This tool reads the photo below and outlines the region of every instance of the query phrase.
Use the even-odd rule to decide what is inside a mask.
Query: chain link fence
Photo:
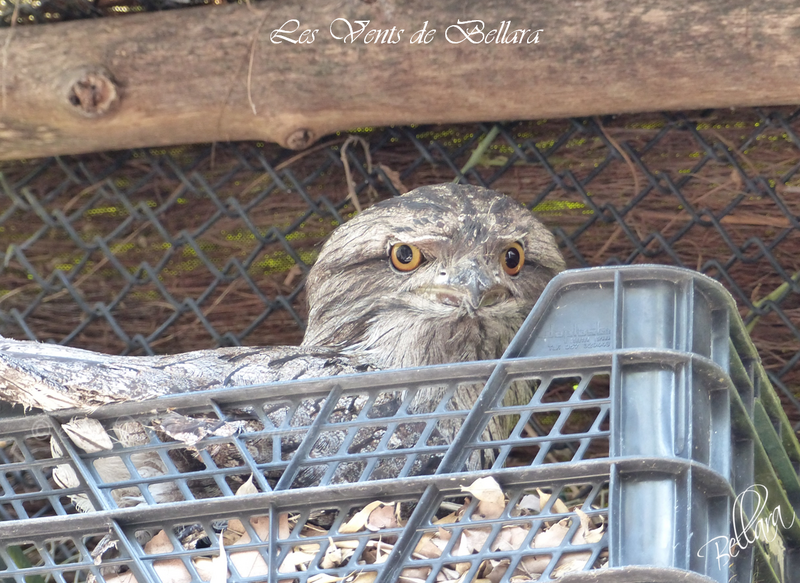
[[[675,113],[452,126],[364,128],[325,137],[318,145],[299,153],[262,143],[213,144],[0,163],[0,336],[46,341],[120,354],[153,354],[229,345],[299,344],[306,314],[302,283],[323,241],[334,227],[374,201],[423,185],[456,180],[491,187],[525,202],[555,233],[570,267],[659,262],[695,269],[719,280],[732,292],[793,423],[800,429],[800,164],[799,111],[779,108]]]

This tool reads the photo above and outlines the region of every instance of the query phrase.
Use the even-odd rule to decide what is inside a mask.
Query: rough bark
[[[625,2],[601,0],[459,2],[327,0],[285,2],[268,0],[255,4],[206,7],[86,21],[22,27],[0,31],[0,48],[13,33],[3,58],[0,119],[0,158],[15,158],[136,147],[229,140],[266,140],[300,150],[329,132],[370,125],[524,119],[691,108],[788,104],[800,101],[800,35],[800,14],[788,0],[757,4],[741,0],[690,0]],[[445,30],[459,20],[482,19],[485,33],[511,22],[505,41],[517,29],[541,30],[538,43],[452,44],[445,39]],[[331,38],[330,23],[336,19],[370,20],[367,30],[352,44]],[[299,41],[301,32],[317,30],[311,44],[273,43],[269,36],[291,19],[299,19],[299,31],[285,35]],[[436,30],[428,45],[409,42],[427,21],[427,30]],[[463,37],[453,28],[449,36],[456,41]],[[335,28],[339,36],[346,29],[340,20]]]

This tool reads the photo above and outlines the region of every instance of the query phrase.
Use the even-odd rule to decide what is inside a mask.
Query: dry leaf
[[[591,558],[591,551],[582,551],[563,555],[552,572],[552,577],[557,578],[572,572],[582,571],[586,565],[587,561]]]
[[[357,549],[360,544],[358,540],[341,540],[336,542],[337,547],[341,549],[353,550]]]
[[[229,550],[231,562],[239,574],[243,577],[249,577],[264,576],[268,575],[269,571],[268,565],[257,551],[233,552]]]
[[[438,537],[434,537],[430,542],[435,545],[439,550],[439,557],[441,554],[447,546],[449,538],[445,539]],[[452,533],[447,533],[450,534]]]
[[[308,583],[335,583],[346,580],[348,577],[336,577],[331,575],[325,574],[319,574],[308,579]]]
[[[541,502],[539,497],[535,495],[530,494],[522,497],[517,506],[518,508],[528,510],[532,510],[538,513],[541,509]]]
[[[518,565],[517,571],[515,571],[515,576],[521,569],[525,575],[532,576],[536,576],[541,575],[551,562],[551,556],[547,555],[541,555],[537,556],[524,556]]]
[[[529,533],[529,528],[517,526],[508,526],[503,528],[493,542],[491,549],[493,551],[507,551],[519,549]]]
[[[439,558],[443,551],[432,542],[433,533],[425,533],[415,549],[415,554],[425,558]]]
[[[480,478],[467,487],[462,486],[460,491],[470,493],[480,501],[500,505],[504,505],[505,499],[503,492],[499,485],[493,477],[488,477]]]
[[[338,567],[342,564],[343,559],[341,550],[337,547],[332,538],[329,538],[329,544],[320,566],[324,569],[330,569]]]
[[[505,504],[497,504],[493,502],[487,502],[481,501],[478,505],[476,513],[472,515],[473,520],[480,519],[492,519],[499,518],[503,513],[505,508]]]
[[[255,550],[251,550],[242,552],[231,552],[229,548],[230,558],[231,562],[242,577],[250,577],[263,576],[268,574],[269,570],[268,566],[259,552]],[[261,541],[267,541],[269,532],[269,516],[258,516],[250,519],[251,526]],[[238,540],[229,544],[229,546],[243,545],[251,542],[251,537],[244,529],[238,520],[231,520],[228,524],[228,531],[232,526],[237,527],[242,533]]]
[[[578,544],[593,543],[598,541],[603,537],[603,524],[596,528],[592,528],[593,525],[590,517],[579,508],[575,508],[574,511],[580,519],[580,526],[571,540],[572,544]]]
[[[445,524],[451,524],[457,522],[458,518],[456,513],[451,513],[439,519],[433,520],[432,524],[436,525]]]
[[[138,583],[138,581],[135,577],[131,571],[111,577],[104,577],[105,583]],[[88,583],[88,577],[87,580]]]
[[[289,518],[288,514],[281,514],[279,518],[279,527],[278,531],[279,539],[285,539],[289,537],[291,530],[289,523]]]
[[[455,549],[452,554],[455,556],[461,556],[469,554],[478,553],[484,546],[491,532],[491,527],[487,528],[477,528],[465,529],[462,533],[459,542],[456,546],[461,548]]]
[[[76,472],[72,466],[68,464],[60,464],[53,468],[52,476],[56,484],[60,487],[65,489],[70,488],[78,488],[82,485]],[[96,510],[86,494],[74,494],[69,496],[70,500],[74,503],[76,508],[81,512],[92,512]],[[62,456],[62,452],[60,446],[51,435],[51,455],[56,458]]]
[[[100,422],[94,419],[88,418],[74,418],[69,422],[61,425],[62,427],[75,445],[88,453],[96,453],[101,451],[113,449],[113,444],[110,437]]]
[[[461,490],[468,492],[474,496],[479,500],[477,511],[472,517],[474,519],[493,519],[501,516],[505,508],[505,497],[499,485],[493,477],[485,477],[477,480],[468,487],[461,487]]]
[[[253,482],[253,475],[251,474],[246,482],[243,483],[237,490],[235,494],[237,496],[255,494],[259,492]]]
[[[376,546],[376,555],[375,564],[384,563],[388,558],[393,546],[385,543],[382,543],[379,539]]]
[[[570,512],[565,503],[561,500],[557,498],[554,503],[551,510],[552,513],[561,514],[565,514]],[[546,505],[550,498],[551,494],[546,493],[541,490],[537,488],[537,492],[539,496],[541,503],[542,508]]]
[[[165,582],[174,583],[189,583],[193,578],[183,563],[179,558],[154,561],[153,566],[160,580]],[[144,553],[151,555],[172,552],[174,548],[165,531],[161,529],[144,547]]]
[[[314,554],[319,550],[319,545],[315,543],[311,543],[307,544],[304,544],[293,547],[293,550]]]
[[[461,580],[461,573],[451,568],[447,567],[443,567],[437,575],[435,581],[440,582],[453,582]]]
[[[228,577],[227,560],[224,544],[221,538],[219,540],[219,555],[213,558],[212,559],[212,571],[210,581],[210,583],[226,583]]]
[[[488,568],[484,566],[484,573],[487,580],[491,583],[498,583],[506,573],[510,564],[510,559],[503,559],[498,561],[492,560],[483,562],[489,564]]]
[[[374,532],[384,528],[394,528],[398,526],[395,509],[395,503],[382,506],[375,509],[370,513],[366,526],[367,529]]]
[[[279,572],[292,572],[297,571],[297,567],[300,566],[306,565],[312,561],[316,557],[316,553],[309,553],[297,551],[293,551],[286,555],[279,568]]]
[[[415,583],[418,581],[425,582],[432,569],[429,567],[420,567],[416,568],[407,568],[403,570],[397,580],[406,583]]]
[[[169,539],[165,531],[162,530],[149,541],[145,544],[144,549],[145,554],[159,554],[174,551],[172,543]]]
[[[471,554],[472,552],[469,542],[464,536],[464,532],[462,532],[458,540],[454,545],[451,551],[451,556],[463,556]]]
[[[193,565],[198,574],[198,577],[203,581],[210,581],[213,575],[214,567],[213,558],[203,557],[193,558]],[[172,582],[164,582],[168,583]]]
[[[369,504],[350,519],[346,524],[342,525],[339,529],[339,534],[348,534],[357,532],[365,527],[373,510],[380,506],[384,505],[384,503],[380,501],[376,501]]]
[[[604,532],[604,526],[602,525],[590,531],[586,534],[585,539],[586,543],[591,544],[595,543],[601,540],[603,536]]]
[[[231,560],[240,575],[250,577],[264,575],[268,570],[266,564],[258,551],[252,550],[238,553],[231,553]],[[222,534],[222,538],[225,545],[230,546],[242,545],[250,543],[251,539],[240,520],[231,518]],[[256,534],[261,541],[267,541],[269,530],[269,516],[258,516],[250,519],[250,523]],[[253,484],[252,474],[237,490],[235,495],[247,495],[259,492]]]
[[[534,536],[533,543],[533,548],[548,548],[557,547],[561,544],[569,529],[568,525],[569,519],[565,519],[554,524],[538,533]]]

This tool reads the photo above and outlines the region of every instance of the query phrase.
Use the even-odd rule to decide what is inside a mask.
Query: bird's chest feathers
[[[365,335],[347,350],[364,354],[381,367],[400,368],[446,363],[491,359],[500,357],[521,323],[520,317],[483,317],[471,315],[455,314],[445,317],[433,317],[421,315],[405,314],[399,317],[388,314],[383,314],[372,319]]]

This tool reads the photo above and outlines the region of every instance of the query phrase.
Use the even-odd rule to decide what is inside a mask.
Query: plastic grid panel
[[[507,422],[514,427],[506,439],[487,441],[483,435],[479,441],[497,451],[493,467],[500,468],[509,463],[516,466],[525,460],[532,466],[550,463],[574,462],[608,456],[609,452],[610,396],[609,392],[610,367],[575,371],[567,375],[562,372],[544,375],[533,378],[523,373],[512,374],[503,382],[507,386],[516,383],[531,383],[537,385],[529,404],[492,409],[487,413],[490,418]],[[478,447],[468,446],[470,450]]]
[[[431,569],[427,581],[434,581],[437,574],[444,568],[457,569],[468,581],[477,577],[486,560],[498,563],[493,577],[501,581],[510,581],[512,576],[546,580],[559,577],[569,562],[573,570],[597,568],[607,563],[608,542],[605,535],[594,541],[587,541],[580,538],[581,517],[574,513],[557,510],[559,500],[566,499],[565,507],[579,507],[595,529],[608,521],[608,482],[595,478],[584,483],[566,483],[559,481],[549,484],[549,498],[540,508],[527,516],[518,509],[525,496],[535,496],[541,501],[542,490],[535,484],[521,484],[505,489],[510,500],[500,517],[492,518],[482,517],[478,501],[473,499],[464,511],[469,520],[443,526],[429,515],[418,530],[420,542],[436,533],[444,531],[450,542],[437,559],[427,559],[415,554],[404,562],[401,574],[407,569]],[[462,545],[465,539],[469,541],[482,556],[472,557],[464,551]],[[440,504],[459,496],[457,494],[443,493]],[[561,535],[549,530],[555,525],[568,529]],[[576,496],[581,499],[577,505],[570,499]],[[512,522],[516,515],[524,515],[523,519]],[[554,534],[552,541],[547,539]]]
[[[259,492],[382,480],[390,480],[435,473],[452,439],[472,410],[455,408],[453,394],[464,389],[477,396],[496,363],[488,362],[462,366],[457,380],[448,379],[455,366],[447,365],[427,372],[428,380],[413,382],[401,372],[391,373],[396,381],[371,387],[369,374],[341,381],[347,389],[327,380],[279,392],[272,387],[216,391],[202,397],[203,404],[192,403],[192,395],[180,396],[159,403],[159,413],[146,403],[104,409],[96,416],[114,448],[86,451],[74,445],[54,419],[43,416],[7,422],[39,426],[36,435],[40,459],[34,461],[26,449],[22,459],[6,469],[8,488],[0,500],[4,507],[16,509],[22,504],[43,506],[52,499],[61,515],[67,495],[83,510],[102,510],[231,496],[251,475]],[[483,426],[499,420],[515,427],[507,440],[487,442],[483,436],[467,444],[464,450],[496,458],[495,467],[545,464],[608,457],[609,445],[609,368],[605,366],[571,370],[568,375],[519,373],[509,376],[498,391],[498,400],[517,382],[535,388],[529,403],[517,406],[501,406],[480,413],[470,424]],[[75,476],[71,489],[60,489],[49,480],[54,469],[67,466]],[[414,406],[417,393],[429,390],[439,391],[438,406],[429,410]],[[29,492],[21,492],[26,477],[16,473],[36,471],[39,488]],[[9,437],[21,441],[31,438],[27,430],[9,431]],[[70,457],[58,457],[48,444],[51,437]],[[13,517],[33,517],[31,510],[21,515],[21,507]],[[93,434],[89,441],[104,441]]]
[[[465,485],[478,474],[464,471],[464,464],[475,451],[490,445],[481,436],[488,423],[500,419],[513,420],[515,440],[490,443],[498,452],[494,470],[503,485],[545,483],[554,488],[565,481],[591,482],[590,488],[582,495],[559,493],[559,498],[580,499],[608,491],[626,503],[611,510],[608,517],[612,535],[629,541],[615,546],[619,564],[646,563],[651,551],[634,544],[649,530],[638,514],[649,503],[662,510],[657,519],[682,544],[655,549],[656,564],[701,569],[721,581],[727,579],[727,571],[695,560],[694,551],[703,541],[702,537],[686,542],[682,537],[688,528],[713,535],[729,532],[731,483],[743,480],[741,488],[753,481],[738,469],[733,476],[731,456],[744,451],[734,445],[743,439],[751,439],[750,458],[752,462],[752,424],[771,392],[765,380],[754,401],[754,380],[763,373],[752,358],[756,353],[744,334],[740,320],[712,316],[720,310],[733,310],[733,303],[718,284],[687,271],[653,267],[577,272],[562,275],[543,295],[549,300],[563,292],[574,295],[570,305],[586,309],[586,294],[593,288],[602,289],[604,301],[626,306],[629,292],[638,297],[640,288],[650,279],[665,297],[674,297],[665,282],[670,281],[686,300],[667,302],[662,309],[669,313],[692,305],[693,325],[687,327],[675,320],[670,327],[648,330],[650,336],[636,340],[646,347],[654,343],[658,349],[625,348],[618,351],[529,359],[511,357],[519,351],[538,346],[536,330],[550,338],[569,320],[557,301],[539,304],[503,360],[492,362],[459,364],[404,371],[388,371],[266,387],[254,387],[167,396],[158,406],[168,412],[156,422],[149,403],[131,403],[104,408],[97,416],[108,425],[122,421],[150,429],[150,444],[166,445],[161,437],[153,442],[167,415],[216,415],[212,418],[192,420],[214,430],[242,420],[231,418],[226,411],[241,412],[246,404],[260,412],[249,417],[275,430],[274,436],[306,431],[296,454],[281,468],[283,476],[267,489],[251,486],[251,492],[267,504],[258,506],[218,478],[224,473],[213,459],[225,450],[217,446],[238,433],[198,442],[200,456],[212,462],[204,475],[219,487],[222,495],[212,500],[197,496],[163,511],[146,498],[132,508],[113,509],[96,517],[101,521],[113,517],[125,521],[128,541],[146,561],[176,561],[190,571],[209,544],[213,548],[218,519],[227,516],[232,520],[251,517],[255,509],[270,506],[269,528],[278,528],[281,523],[274,511],[292,507],[298,510],[304,524],[320,520],[326,509],[321,504],[359,499],[368,491],[372,502],[415,492],[416,509],[408,515],[407,528],[386,534],[397,537],[395,549],[379,576],[381,581],[391,580],[407,568],[418,574],[417,566],[408,563],[427,528],[432,529],[429,510],[441,506],[443,492],[452,495],[454,481]],[[360,430],[366,427],[375,434],[375,420],[387,423],[387,430],[378,439],[380,447],[368,452],[365,459],[396,456],[384,438],[391,423],[394,431],[402,425],[418,425],[417,435],[432,435],[435,424],[462,415],[463,422],[443,456],[434,476],[419,475],[404,477],[402,494],[398,492],[396,479],[372,481],[368,472],[354,474],[357,484],[335,484],[338,463],[347,459],[343,450],[353,445]],[[635,451],[617,450],[622,459],[590,460],[592,439],[609,440],[606,424],[614,407],[619,417],[636,410],[641,387],[670,396],[677,390],[683,397],[669,397],[678,405],[673,412],[684,419],[675,426],[695,425],[691,431],[655,432],[652,420],[626,429],[624,422],[618,428],[635,444]],[[476,575],[498,541],[502,527],[482,522],[476,527],[453,526],[448,540],[488,538],[472,549],[476,557],[461,559],[463,548],[444,543],[441,554],[421,566],[432,579],[444,572]],[[507,557],[509,569],[541,567],[541,576],[555,576],[564,557],[559,549],[565,540],[581,545],[574,537],[577,521],[562,525],[568,529],[557,545],[535,544],[540,530],[535,524],[512,540],[533,542],[534,552],[526,558]],[[304,574],[309,568],[348,569],[352,564],[329,565],[329,546],[293,547],[276,556],[278,536],[260,537],[252,524],[252,530],[242,524],[238,529],[248,536],[247,544],[257,539],[272,545],[269,556],[247,554],[276,569],[297,552],[302,554]],[[292,488],[303,469],[316,464],[315,450],[321,444],[332,444],[320,487]],[[452,411],[447,406],[456,390],[485,382],[479,397],[468,411]],[[432,411],[412,411],[416,391],[434,387],[441,391],[440,405]],[[504,406],[504,394],[520,383],[535,387],[533,398],[524,405]],[[631,341],[623,334],[626,312],[606,306],[604,312],[614,312],[617,322],[600,326],[618,340]],[[32,520],[10,522],[2,532],[32,535],[49,525]],[[149,538],[162,522],[170,526],[163,533],[170,547],[160,552],[148,547]],[[602,551],[593,541],[570,551],[594,565]],[[92,454],[72,459],[90,484],[96,482],[88,469],[102,459],[87,460]],[[717,331],[697,327],[699,306],[708,301],[707,312]],[[123,453],[128,468],[139,475],[129,486],[153,486],[140,478],[133,452]],[[36,417],[3,421],[13,435],[17,425],[43,427]],[[209,540],[200,547],[185,547],[186,531],[199,532]],[[528,467],[499,468],[503,465],[515,466],[513,449],[528,450]],[[60,524],[91,524],[92,513],[61,518]],[[368,547],[370,534],[349,545],[363,557]],[[324,523],[337,534],[353,534],[339,530],[344,519],[334,518]],[[351,516],[360,510],[351,504],[344,509],[338,505],[334,516]],[[268,480],[269,464],[243,468],[263,474],[257,480]],[[416,444],[404,456],[426,451],[429,443]],[[736,564],[743,574],[752,572],[752,561]],[[466,509],[464,523],[475,519],[474,511]],[[568,349],[580,351],[582,344],[571,341]],[[728,358],[718,346],[726,346],[733,351]],[[555,311],[556,320],[540,320]],[[730,415],[739,419],[730,430]],[[503,519],[502,511],[495,516],[478,518]],[[332,432],[340,437],[319,439]],[[106,460],[120,457],[114,450]],[[590,504],[583,511],[599,510]],[[236,468],[243,480],[247,474]],[[193,488],[186,479],[184,489]],[[531,454],[530,446],[541,447]],[[672,339],[665,347],[664,338]]]
[[[92,579],[103,582],[105,574],[122,571],[131,574],[141,573],[140,566],[131,553],[126,539],[116,525],[112,524],[110,528],[77,534],[65,532],[56,535],[36,537],[35,540],[0,541],[0,576],[5,581],[14,581],[18,583],[29,583],[35,580],[51,580],[60,583],[83,583]],[[96,565],[92,554],[110,533],[114,535],[117,541],[115,556],[103,561],[103,567]]]
[[[470,482],[439,484],[437,496],[427,502],[422,495],[424,484],[411,484],[399,495],[368,489],[355,492],[350,484],[332,496],[322,494],[310,502],[250,504],[250,509],[233,512],[209,512],[209,506],[197,516],[120,526],[113,522],[110,531],[71,535],[48,535],[26,540],[7,539],[0,543],[0,555],[7,564],[0,575],[22,581],[33,575],[51,572],[57,581],[85,581],[90,572],[100,582],[140,581],[207,580],[212,573],[219,573],[220,542],[224,543],[229,582],[264,580],[302,583],[319,580],[319,576],[348,578],[360,573],[380,572],[383,556],[391,552],[412,512],[425,517],[413,544],[418,549],[401,564],[402,575],[432,582],[440,575],[452,578],[467,572],[468,581],[480,572],[495,569],[494,577],[501,583],[523,575],[547,580],[558,577],[560,570],[587,570],[603,566],[608,560],[608,480],[595,470],[592,477],[537,480],[507,472],[497,475],[507,501],[498,507],[488,507],[460,487]],[[391,524],[377,530],[353,520],[367,506],[375,506],[378,495],[383,508],[389,508],[394,516]],[[114,532],[120,544],[104,552],[102,569],[94,564],[92,552],[101,547],[103,534]],[[15,548],[25,553],[31,566],[22,569],[14,564]],[[56,554],[68,551],[71,555],[57,562]],[[428,545],[435,545],[440,551],[431,553]]]
[[[75,495],[88,495],[86,482],[77,487],[61,488],[53,481],[53,472],[60,466],[75,468],[74,460],[78,453],[52,420],[42,416],[20,430],[7,430],[2,433],[4,443],[2,472],[0,476],[0,512],[5,520],[16,520],[46,516],[50,514],[63,515],[76,512],[68,497]]]

